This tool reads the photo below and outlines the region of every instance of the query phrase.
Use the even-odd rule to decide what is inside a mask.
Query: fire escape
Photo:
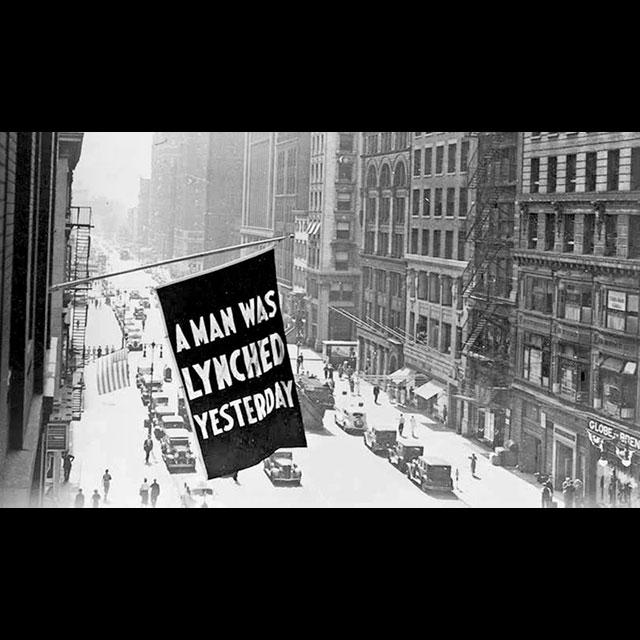
[[[82,414],[84,381],[84,369],[86,358],[85,338],[88,312],[88,295],[92,284],[83,283],[76,286],[68,292],[71,307],[69,341],[67,363],[67,379],[72,381],[72,393],[71,404],[73,420],[79,420]],[[90,237],[92,226],[92,209],[88,207],[71,207],[67,227],[70,250],[68,256],[67,270],[68,280],[73,281],[89,277]]]
[[[510,335],[511,329],[510,315],[513,305],[510,256],[513,246],[513,231],[515,195],[517,132],[475,132],[468,134],[477,139],[476,149],[469,165],[468,190],[477,194],[468,215],[465,241],[473,247],[473,254],[462,276],[461,296],[469,312],[463,330],[464,340],[461,352],[467,359],[467,369],[463,389],[464,394],[475,398],[483,405],[501,404],[502,392],[508,389],[511,383]]]

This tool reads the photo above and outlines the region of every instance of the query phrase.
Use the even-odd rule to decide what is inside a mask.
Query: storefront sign
[[[624,292],[608,291],[608,308],[613,310],[626,311],[626,295]]]
[[[48,451],[66,451],[68,447],[67,436],[67,424],[54,424],[48,424],[47,430],[46,447]]]
[[[619,446],[628,447],[636,451],[640,451],[640,439],[634,436],[628,434],[605,423],[595,420],[590,420],[588,424],[588,432],[595,437],[596,440],[600,439],[612,442]]]

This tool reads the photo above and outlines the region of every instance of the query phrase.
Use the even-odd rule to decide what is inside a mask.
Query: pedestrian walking
[[[233,476],[232,476],[235,483],[238,485],[240,484],[239,482],[238,475],[238,471],[234,472]]]
[[[100,495],[97,489],[95,489],[91,499],[92,501],[92,507],[94,508],[98,508],[100,503],[101,499]]]
[[[155,478],[150,488],[151,504],[154,509],[157,504],[158,498],[160,494],[160,486]]]
[[[141,504],[144,508],[148,506],[149,498],[149,494],[150,488],[147,482],[147,478],[145,478],[140,488],[139,493],[141,500]]]
[[[469,457],[470,463],[471,473],[475,478],[476,473],[477,461],[477,457],[475,453],[474,453]]]
[[[417,424],[416,419],[414,414],[413,413],[410,417],[410,422],[411,432],[412,438],[416,439],[418,438],[417,431]]]
[[[541,498],[542,502],[542,508],[550,508],[552,500],[552,494],[547,484],[543,485]]]
[[[110,485],[112,478],[110,474],[108,469],[106,469],[104,474],[102,478],[103,483],[104,495],[104,501],[107,502],[108,500],[108,494],[110,489]]]
[[[582,508],[584,505],[584,483],[579,479],[575,479],[573,485],[574,483],[574,502],[576,508]]]
[[[459,485],[459,470],[457,467],[456,470],[455,475],[456,489],[458,489]]]
[[[550,494],[552,499],[553,499],[554,493],[554,487],[552,479],[549,476],[546,481],[542,485],[545,486],[549,488]]]
[[[404,433],[405,419],[404,414],[401,414],[399,420],[398,428],[398,432],[400,437],[404,437]]]
[[[85,497],[81,488],[80,488],[77,493],[75,497],[74,504],[74,508],[84,508],[85,501]]]
[[[146,437],[143,447],[145,452],[145,464],[149,466],[149,458],[151,453],[153,449],[153,439],[149,436]]]
[[[325,381],[326,380],[328,379],[328,364],[325,360],[324,369],[323,367]]]
[[[97,352],[97,356],[99,359],[102,355],[102,347],[100,346],[98,346]]]
[[[304,357],[301,353],[297,358],[297,374],[299,374],[304,362]]]
[[[357,372],[354,375],[354,384],[356,393],[359,397],[361,395],[360,384],[360,377]]]
[[[328,365],[328,370],[329,378],[332,382],[334,379],[334,368],[332,364],[330,362]]]
[[[355,382],[352,376],[349,379],[349,385],[351,394],[354,394],[355,392]]]
[[[338,374],[339,380],[343,380],[342,379],[344,373],[344,369],[342,364],[340,364],[338,368]]]
[[[564,498],[565,508],[573,508],[574,505],[575,489],[573,482],[571,478],[567,477],[564,482],[562,486],[563,500]]]
[[[378,397],[380,392],[380,389],[376,384],[373,388],[374,403],[379,405],[378,401]]]
[[[72,464],[76,457],[66,452],[64,455],[63,463],[64,479],[64,484],[68,483],[72,467]]]
[[[448,411],[446,406],[444,406],[442,412],[442,420],[445,425],[447,423],[447,419]]]

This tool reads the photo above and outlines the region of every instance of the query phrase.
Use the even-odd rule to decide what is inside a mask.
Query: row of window
[[[464,261],[466,253],[466,233],[464,229],[457,229],[457,241],[454,246],[454,240],[456,233],[454,230],[447,230],[443,232],[442,230],[418,229],[411,229],[408,251],[409,254]]]
[[[383,293],[388,293],[396,297],[402,297],[404,289],[404,276],[398,273],[367,267],[363,267],[362,271],[363,285],[363,289],[368,289]]]
[[[370,155],[380,153],[390,152],[394,150],[398,151],[406,149],[409,144],[409,132],[370,132],[365,134],[365,154]]]
[[[558,215],[554,213],[544,214],[530,213],[524,217],[521,232],[525,233],[521,240],[521,245],[531,250],[593,255],[597,241],[602,243],[604,257],[640,258],[640,216],[631,216],[627,219],[614,215],[605,214],[599,225],[595,214],[564,214]],[[627,243],[619,246],[618,239],[619,235],[626,235]]]
[[[409,321],[409,326],[412,336],[415,336],[417,342],[445,354],[451,354],[452,344],[452,325],[437,318],[419,315],[416,323],[412,312]],[[457,327],[456,353],[455,358],[460,358],[461,333],[461,329]]]
[[[554,193],[561,191],[568,193],[579,191],[590,192],[596,192],[601,170],[604,177],[606,171],[606,191],[619,191],[621,186],[620,158],[621,154],[620,148],[607,151],[606,164],[598,162],[598,152],[587,152],[584,156],[585,167],[584,184],[578,183],[577,168],[579,154],[569,154],[562,156],[547,156],[546,177],[546,186],[541,185],[541,157],[533,157],[529,160],[530,164],[530,174],[529,187],[530,193]],[[630,185],[630,190],[640,190],[640,147],[631,148]],[[564,164],[564,177],[560,184],[559,177],[560,162]]]
[[[421,190],[416,188],[412,192],[412,215],[417,216],[421,215],[427,217],[432,215],[435,217],[442,217],[443,211],[447,218],[456,216],[456,200],[457,202],[457,215],[461,218],[466,218],[468,213],[469,206],[468,189],[465,187],[450,187],[445,190],[442,188],[437,187],[433,189],[429,188]]]
[[[552,279],[534,276],[525,276],[523,285],[524,289],[523,308],[570,321],[597,326],[639,336],[639,304],[640,296],[636,293],[610,289],[603,292],[601,307],[597,316],[593,312],[594,291],[592,286],[587,284],[563,282],[557,287]]]
[[[597,351],[598,363],[596,369],[592,372],[592,353],[589,345],[560,341],[555,348],[548,336],[525,332],[521,348],[521,364],[518,372],[521,378],[528,382],[562,397],[574,403],[598,410],[604,414],[623,420],[632,421],[636,418],[637,396],[637,360],[633,356],[628,360],[610,356]],[[597,388],[592,390],[592,375],[597,375]]]
[[[413,176],[420,176],[443,175],[445,171],[445,143],[435,146],[435,168],[434,165],[434,147],[428,147],[424,149],[415,149],[413,157]],[[461,174],[467,172],[469,160],[469,150],[470,146],[468,141],[463,141],[460,146],[460,153],[458,158],[458,142],[448,143],[446,150],[446,172],[449,174],[455,174],[458,170]]]
[[[374,165],[370,165],[367,171],[366,185],[368,189],[373,189],[377,188],[386,189],[390,188],[392,184],[391,166],[385,162],[380,169],[380,175],[378,181],[378,173]],[[400,160],[396,163],[393,172],[393,186],[399,188],[403,188],[407,187],[407,174],[404,161]]]
[[[363,253],[383,257],[389,257],[399,259],[403,258],[405,254],[404,239],[404,234],[395,233],[391,234],[384,232],[367,231],[364,235],[364,240]]]

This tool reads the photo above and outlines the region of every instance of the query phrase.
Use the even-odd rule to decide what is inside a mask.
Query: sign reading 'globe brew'
[[[280,448],[307,446],[279,305],[274,250],[270,249],[246,259],[158,288],[157,292],[164,317],[168,336],[185,393],[193,428],[197,437],[209,479],[220,477],[257,464]]]

